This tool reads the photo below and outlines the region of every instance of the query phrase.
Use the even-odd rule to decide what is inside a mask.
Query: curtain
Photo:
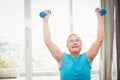
[[[107,13],[104,17],[104,42],[101,49],[100,65],[100,80],[112,80],[112,74],[111,76],[112,72],[112,57],[113,47],[113,43],[114,29],[114,4],[113,0],[101,0],[101,8],[105,8],[107,11]]]
[[[115,16],[116,24],[116,41],[117,55],[117,80],[120,80],[120,0],[115,0],[115,8],[116,18]]]

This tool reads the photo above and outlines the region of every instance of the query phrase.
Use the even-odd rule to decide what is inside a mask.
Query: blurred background
[[[51,55],[49,51],[45,45],[43,39],[43,23],[42,18],[38,17],[40,12],[45,10],[46,9],[50,9],[52,13],[51,14],[49,22],[50,29],[53,42],[63,51],[69,53],[66,46],[66,40],[70,33],[74,33],[78,34],[81,38],[83,43],[83,45],[81,53],[84,52],[89,49],[89,48],[96,38],[97,32],[97,17],[95,11],[96,7],[101,7],[101,1],[99,0],[0,0],[0,79],[3,80],[34,80],[60,80],[59,75],[58,65],[54,58]],[[92,67],[92,71],[91,80],[100,80],[100,66],[99,68],[101,50],[100,49],[98,54],[94,60]],[[113,69],[114,70],[114,74],[113,75],[115,78],[114,80],[116,80],[116,74],[116,70]],[[114,58],[113,57],[114,64],[112,65],[116,65],[116,59]],[[116,58],[116,53],[114,50],[114,55]],[[114,45],[115,47],[115,43],[114,41]],[[116,49],[116,47],[113,48]]]

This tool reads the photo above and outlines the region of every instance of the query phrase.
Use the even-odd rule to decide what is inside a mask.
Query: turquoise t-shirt
[[[87,57],[86,53],[81,54],[78,58],[73,58],[69,55],[71,54],[64,53],[62,57],[62,64],[60,68],[59,67],[60,73],[60,80],[90,80],[91,78],[91,67]]]

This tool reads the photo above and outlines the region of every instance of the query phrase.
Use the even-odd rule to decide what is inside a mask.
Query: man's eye
[[[73,40],[70,40],[70,42],[73,42]]]
[[[75,40],[78,42],[79,42],[79,39]]]

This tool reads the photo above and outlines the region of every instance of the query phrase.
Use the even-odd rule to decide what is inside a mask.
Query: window
[[[45,9],[50,9],[52,13],[50,17],[49,24],[51,35],[53,41],[62,51],[67,52],[68,52],[66,45],[66,41],[69,34],[73,32],[77,34],[81,37],[83,44],[82,52],[83,52],[89,48],[95,39],[96,38],[97,30],[97,21],[95,11],[94,13],[95,8],[99,6],[99,1],[82,0],[42,0],[44,1],[38,0],[31,0],[31,21],[32,51],[32,60],[33,70],[31,70],[33,73],[33,79],[36,80],[38,79],[45,80],[47,75],[47,80],[52,80],[54,79],[59,80],[59,74],[58,67],[59,67],[57,63],[50,53],[47,47],[45,46],[43,38],[43,27],[42,18],[39,17],[39,13]],[[25,34],[24,15],[24,0],[1,0],[0,3],[0,8],[1,12],[0,19],[1,23],[0,24],[0,57],[3,56],[14,59],[13,61],[17,62],[13,65],[16,65],[19,70],[19,72],[20,80],[25,80],[26,78],[24,77],[26,72],[25,73],[25,68],[26,64],[25,63],[25,59],[27,56],[25,57]],[[96,73],[96,71],[99,71],[99,53],[94,61],[93,70],[94,68],[93,73]],[[92,80],[98,80],[98,75],[94,74],[96,75],[92,75]]]
[[[31,20],[32,26],[32,43],[33,47],[32,45],[33,61],[33,70],[38,71],[38,70],[43,72],[49,72],[53,71],[58,72],[58,66],[57,62],[53,58],[50,53],[47,47],[45,46],[43,38],[43,21],[42,21],[43,19],[39,17],[39,14],[40,12],[46,10],[44,9],[49,9],[51,10],[51,14],[49,22],[50,29],[51,35],[53,42],[55,42],[61,50],[65,51],[67,50],[66,47],[66,39],[69,33],[70,33],[69,20],[70,15],[69,11],[70,9],[69,4],[69,0],[58,0],[60,1],[53,0],[51,1],[45,0],[41,2],[38,0],[32,0],[32,22]]]
[[[52,39],[62,51],[68,52],[66,45],[66,40],[69,34],[73,32],[73,33],[77,33],[82,39],[83,45],[82,52],[83,52],[89,48],[96,38],[97,32],[97,17],[95,11],[96,8],[100,6],[100,2],[98,1],[91,1],[87,0],[83,1],[77,0],[58,0],[60,1],[53,0],[51,1],[45,0],[41,2],[38,0],[32,0],[32,38],[33,62],[33,72],[36,71],[42,71],[42,74],[39,75],[43,75],[46,71],[46,75],[47,75],[52,72],[59,74],[58,67],[58,65],[54,58],[51,55],[49,51],[45,45],[43,41],[43,27],[42,18],[39,17],[39,13],[45,9],[50,9],[52,13],[51,14],[49,22],[49,25]],[[94,79],[98,79],[99,77],[99,52],[98,54],[94,61],[92,73],[94,73],[93,77]]]
[[[24,0],[9,0],[11,1],[7,0],[1,0],[0,3],[0,12],[1,10],[0,17],[0,22],[1,20],[0,27],[0,60],[1,60],[0,64],[2,64],[0,69],[5,69],[5,71],[7,71],[7,73],[11,73],[12,74],[7,74],[3,73],[4,76],[2,77],[17,77],[17,75],[13,75],[17,73],[12,73],[15,71],[8,72],[6,69],[9,68],[12,70],[14,69],[12,68],[17,68],[18,71],[20,68],[21,73],[24,68],[25,71],[25,66],[24,59],[25,61],[24,50],[25,45],[24,43],[25,39],[24,41],[24,28],[25,30],[24,25]]]

